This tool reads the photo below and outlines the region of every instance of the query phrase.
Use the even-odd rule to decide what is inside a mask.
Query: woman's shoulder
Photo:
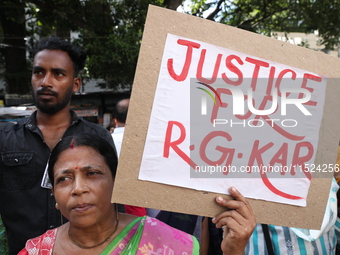
[[[142,221],[144,221],[145,228],[149,229],[155,232],[157,232],[166,233],[167,235],[171,234],[178,235],[186,236],[184,237],[190,238],[193,236],[180,230],[172,227],[161,221],[155,218],[149,217],[150,216],[146,216],[144,217],[143,217]]]
[[[176,229],[157,219],[147,216],[142,219],[144,226],[143,236],[146,241],[151,241],[149,242],[158,241],[165,246],[168,246],[169,249],[173,249],[177,250],[178,249],[182,251],[188,250],[188,254],[196,254],[192,252],[193,248],[197,246],[197,241],[195,237],[191,235],[180,230]]]
[[[50,251],[50,253],[45,253],[48,254],[52,254],[52,251],[56,236],[58,228],[56,228],[47,231],[43,234],[37,237],[30,239],[27,241],[24,249],[17,254],[19,255],[23,255],[40,254],[39,252],[44,249],[46,251]]]

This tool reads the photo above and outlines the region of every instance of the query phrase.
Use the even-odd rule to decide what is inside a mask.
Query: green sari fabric
[[[170,254],[177,255],[191,255],[189,254],[198,255],[199,253],[199,245],[196,238],[188,234],[173,228],[156,219],[145,216],[136,219],[127,226],[107,247],[100,255],[112,255],[119,254],[123,255],[136,254],[162,254],[166,255]]]
[[[137,218],[127,226],[108,245],[100,255],[148,255],[152,254],[157,255],[199,255],[199,245],[195,237],[188,234],[177,229],[175,229],[156,219],[145,216],[143,217]],[[48,255],[52,255],[58,229],[52,229],[38,237],[28,240],[25,247],[18,255],[34,255],[39,254]]]
[[[3,224],[1,217],[0,215],[0,254],[3,255],[8,255],[8,247],[7,236],[6,232],[5,227]]]

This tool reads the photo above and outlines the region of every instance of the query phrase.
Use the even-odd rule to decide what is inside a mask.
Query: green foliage
[[[189,14],[205,18],[261,34],[268,35],[275,31],[286,32],[299,32],[310,33],[315,30],[319,30],[319,35],[323,38],[322,42],[326,48],[332,48],[338,45],[340,34],[340,0],[229,0],[218,0],[214,1],[198,0],[186,1],[191,3]]]
[[[79,37],[76,42],[87,50],[88,55],[87,72],[87,78],[102,78],[112,88],[131,85],[133,81],[148,5],[169,6],[175,7],[183,1],[178,0],[42,0],[0,0],[0,18],[1,23],[0,32],[0,44],[15,45],[16,49],[24,48],[24,38],[28,38],[27,45],[31,47],[38,36],[42,37],[54,34],[68,39],[71,31],[79,31]],[[190,4],[190,10],[186,13],[266,35],[276,31],[287,32],[301,32],[310,33],[317,29],[322,39],[321,44],[325,45],[326,49],[331,49],[339,46],[340,30],[340,0],[186,0],[183,4]],[[27,67],[21,67],[25,65],[25,60],[18,61],[19,58],[25,58],[25,53],[5,47],[0,49],[0,63],[6,64],[8,87],[20,92],[27,91]],[[13,35],[15,31],[15,38],[20,38],[21,44],[9,40]],[[16,73],[24,77],[21,81],[12,77]],[[302,46],[308,46],[308,42],[302,42]],[[16,61],[7,61],[15,57]]]
[[[148,4],[159,4],[159,2],[146,0],[128,0],[110,3],[110,13],[105,13],[106,17],[108,21],[104,25],[98,26],[98,16],[94,15],[89,17],[97,20],[93,27],[88,26],[81,30],[81,43],[89,54],[88,69],[92,78],[105,78],[110,87],[125,86],[131,85],[133,81],[143,30]],[[93,7],[88,6],[91,11]]]
[[[340,32],[340,0],[315,0],[313,4],[309,10],[308,17],[309,18],[307,22],[316,30],[316,28],[319,32],[319,35],[323,38],[322,42],[326,47],[328,49],[332,49],[336,46],[339,46]]]
[[[202,0],[194,0],[191,14],[202,17],[209,9],[210,12],[207,18],[212,20],[255,32],[265,32],[273,29],[277,29],[277,31],[285,31],[286,29],[290,29],[294,30],[298,25],[302,12],[303,1],[293,0],[278,1],[268,0],[255,0],[213,1],[208,3]]]
[[[2,6],[3,12],[6,19],[17,21],[26,19],[27,31],[16,37],[28,38],[27,45],[32,48],[37,36],[44,37],[53,34],[70,40],[70,31],[75,31],[79,32],[79,38],[76,42],[86,50],[88,54],[87,73],[88,78],[103,78],[110,87],[114,88],[118,86],[130,86],[133,80],[147,9],[149,4],[162,5],[162,0],[127,0],[123,1],[111,0],[14,0],[22,3],[13,5],[13,1],[1,1],[7,4]],[[8,85],[13,88],[17,88],[20,93],[20,84]],[[20,8],[25,16],[18,16],[18,11]],[[3,38],[9,37],[8,33],[3,35]],[[3,54],[0,50],[0,57],[5,55]],[[7,64],[6,69],[10,68]],[[13,79],[12,83],[16,83]]]

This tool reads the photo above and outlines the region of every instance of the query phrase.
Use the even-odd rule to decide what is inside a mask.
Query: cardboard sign
[[[278,225],[318,229],[321,225],[329,192],[332,173],[336,168],[335,164],[339,137],[338,118],[332,118],[331,109],[339,106],[336,97],[339,91],[335,78],[340,70],[340,60],[326,55],[269,38],[202,19],[157,7],[150,6],[147,18],[133,89],[113,197],[113,202],[213,217],[224,209],[215,204],[214,199],[218,194],[227,194],[229,186],[235,186],[249,199],[259,222]]]
[[[226,193],[230,186],[235,186],[246,197],[296,205],[305,206],[311,177],[311,170],[317,149],[318,139],[324,104],[327,78],[295,68],[202,42],[168,34],[166,41],[141,165],[139,179],[211,192]]]

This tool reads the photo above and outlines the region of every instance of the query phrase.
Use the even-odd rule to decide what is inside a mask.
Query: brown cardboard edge
[[[224,210],[214,202],[216,194],[145,181],[138,180],[138,174],[150,115],[155,91],[166,37],[167,33],[202,41],[248,54],[261,58],[281,63],[329,77],[337,77],[340,73],[340,60],[336,58],[259,35],[224,25],[157,7],[150,5],[144,32],[129,109],[121,156],[114,189],[112,199],[115,202],[165,210],[170,210],[185,213],[212,217]],[[252,199],[248,199],[252,206],[258,222],[286,226],[314,229],[320,228],[329,192],[331,173],[322,176],[326,178],[313,178],[307,200],[307,207],[300,207]],[[319,149],[316,158],[316,164],[320,162],[335,163],[339,137],[339,133],[336,129],[339,125],[339,121],[335,122],[328,117],[333,107],[338,108],[339,104],[332,97],[340,93],[334,81],[327,89],[324,117],[320,133]]]

